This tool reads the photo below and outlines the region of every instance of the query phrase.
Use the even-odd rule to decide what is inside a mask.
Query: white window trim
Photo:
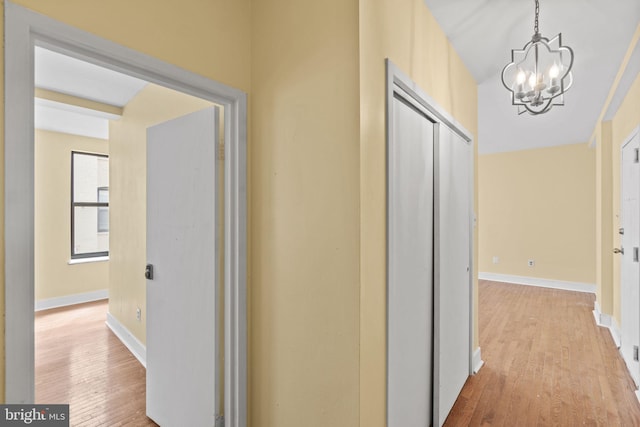
[[[69,265],[82,264],[89,263],[102,262],[109,261],[109,256],[102,256],[98,257],[94,257],[80,258],[72,259],[68,260],[67,264]]]
[[[5,104],[12,108],[5,108],[5,384],[5,403],[33,403],[34,399],[34,216],[34,123],[33,110],[34,88],[34,46],[38,45],[198,97],[217,103],[225,108],[225,250],[224,310],[225,322],[224,379],[225,389],[225,427],[245,427],[247,422],[246,393],[247,370],[246,339],[246,119],[247,100],[244,92],[206,78],[46,17],[5,0]]]

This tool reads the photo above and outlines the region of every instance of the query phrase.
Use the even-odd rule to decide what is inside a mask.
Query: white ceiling
[[[565,105],[555,107],[546,114],[534,116],[528,114],[518,115],[516,107],[511,105],[509,93],[501,83],[500,73],[511,57],[511,49],[521,49],[533,36],[534,0],[424,0],[427,5],[478,83],[479,131],[479,149],[481,153],[501,152],[567,144],[588,142],[633,35],[640,21],[640,0],[540,0],[540,31],[543,36],[550,38],[561,32],[564,44],[574,49],[575,59],[573,68],[574,84],[565,97]],[[631,61],[632,65],[626,74],[626,81],[630,84],[640,68],[640,49],[635,49],[638,57]]]
[[[45,89],[118,107],[124,107],[148,82],[36,46],[35,53],[35,87]],[[108,139],[108,121],[118,118],[111,115],[81,108],[71,108],[67,105],[49,101],[37,100],[35,107],[35,128],[104,139]]]

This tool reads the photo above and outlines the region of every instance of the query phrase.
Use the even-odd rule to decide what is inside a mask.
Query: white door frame
[[[393,99],[396,94],[419,110],[423,112],[436,121],[436,127],[443,124],[459,135],[468,144],[473,146],[473,135],[468,131],[419,87],[410,77],[405,74],[390,60],[386,58],[386,129],[387,151],[387,174],[389,170],[389,147],[393,137]],[[433,362],[433,414],[434,426],[439,418],[436,392],[439,379],[438,370],[439,333],[440,321],[438,317],[439,311],[436,305],[441,291],[438,271],[439,267],[439,251],[440,241],[438,220],[439,192],[440,181],[438,174],[439,151],[438,150],[439,142],[436,134],[434,158],[434,261],[434,290],[433,294],[434,308],[434,314],[433,325],[434,329]],[[469,229],[470,233],[469,252],[469,264],[470,268],[469,281],[469,375],[474,374],[473,352],[473,329],[474,317],[473,294],[473,256],[474,238],[473,234],[474,220],[474,201],[473,184],[474,174],[471,170],[470,177],[471,196],[469,212]],[[387,252],[387,275],[389,271],[389,261]],[[389,277],[387,276],[387,304],[388,302],[388,289]],[[387,203],[387,219],[389,214],[389,207]],[[388,393],[386,399],[388,409]],[[389,310],[387,305],[387,315]]]
[[[5,232],[5,394],[7,403],[33,403],[34,399],[34,127],[33,101],[34,97],[34,46],[40,46],[222,105],[225,109],[225,288],[225,391],[225,427],[246,427],[246,134],[246,93],[59,22],[5,0],[5,189],[4,202]]]

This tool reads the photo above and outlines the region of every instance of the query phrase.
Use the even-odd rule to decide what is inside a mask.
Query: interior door
[[[388,355],[387,414],[389,427],[423,427],[431,425],[432,417],[433,290],[433,209],[434,125],[421,111],[396,96],[393,100],[392,135],[389,145],[388,220]]]
[[[640,340],[640,265],[638,261],[638,252],[640,232],[639,201],[640,188],[639,183],[640,176],[638,159],[639,137],[637,133],[633,138],[622,147],[621,184],[621,225],[623,234],[621,236],[621,246],[624,251],[621,255],[621,353],[636,385],[640,385],[640,365],[638,361],[638,347]]]
[[[217,239],[216,178],[216,158],[218,113],[217,108],[209,108],[149,128],[147,132],[147,260],[153,266],[152,277],[147,280],[147,415],[161,426],[214,426],[219,397],[218,362],[219,358],[216,331],[216,243]]]
[[[470,374],[471,358],[471,249],[472,235],[473,155],[472,146],[458,134],[442,123],[438,125],[436,200],[439,202],[436,208],[436,240],[437,244],[435,300],[435,338],[434,383],[436,385],[434,402],[435,424],[442,426]]]

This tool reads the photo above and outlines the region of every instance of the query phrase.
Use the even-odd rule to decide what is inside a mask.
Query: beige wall
[[[110,122],[110,253],[109,312],[134,334],[141,342],[146,343],[146,281],[142,273],[146,262],[146,133],[147,127],[211,106],[209,102],[149,83],[126,105],[121,119]],[[142,320],[137,322],[136,311],[138,307],[142,309]]]
[[[359,2],[360,32],[360,233],[360,427],[380,427],[385,425],[386,407],[386,220],[385,87],[385,58],[390,58],[402,71],[410,76],[421,88],[477,138],[477,84],[449,42],[422,0],[370,0]],[[477,287],[474,285],[474,298],[477,302]],[[479,345],[476,329],[474,346]],[[477,149],[477,139],[473,142]]]
[[[299,0],[263,0],[252,3],[252,67],[250,173],[250,217],[249,424],[264,427],[357,426],[359,414],[359,172],[358,83],[358,12],[356,0],[303,1]]]
[[[622,145],[630,135],[632,131],[640,125],[640,75],[639,73],[618,111],[611,122],[611,135],[612,187],[612,209],[613,213],[611,227],[611,231],[613,238],[613,247],[620,247],[620,236],[617,231],[620,226],[620,184],[621,172],[620,168],[621,152]],[[620,256],[613,256],[613,280],[612,278],[613,314],[619,325],[621,323],[620,310],[621,301],[620,288]]]
[[[78,151],[102,154],[108,154],[108,141],[85,137],[41,130],[35,132],[35,258],[35,301],[107,289],[109,281],[108,262],[99,262],[69,265],[71,224],[70,213],[71,151]]]
[[[595,258],[595,151],[586,144],[576,144],[547,148],[485,155],[479,156],[479,208],[481,221],[479,231],[479,270],[483,272],[592,284],[596,283]],[[527,265],[529,258],[535,261],[534,268]],[[491,259],[496,255],[500,261],[495,265]]]
[[[611,251],[614,246],[613,239],[614,234],[611,225],[613,224],[612,165],[611,121],[598,123],[595,134],[596,154],[596,263],[596,298],[602,313],[612,314],[614,302],[613,293],[613,257]]]

